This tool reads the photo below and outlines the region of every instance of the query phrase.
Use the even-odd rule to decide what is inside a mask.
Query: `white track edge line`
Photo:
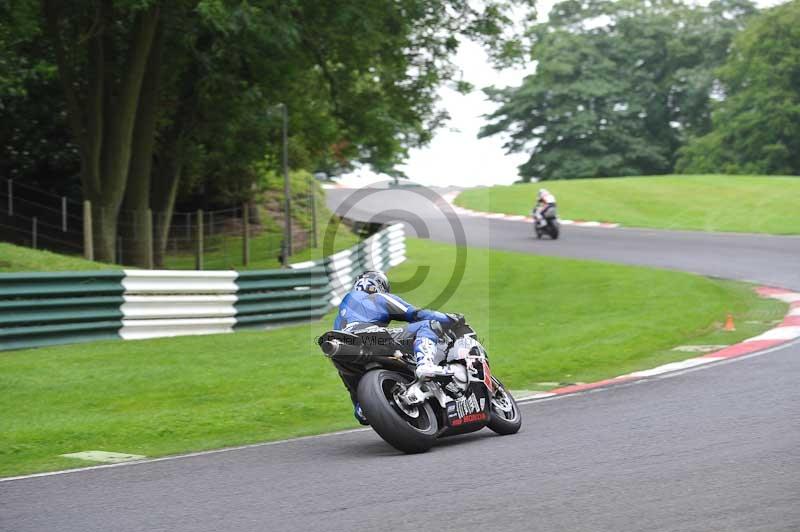
[[[603,385],[592,388],[563,393],[541,392],[517,401],[518,405],[555,399],[608,389],[614,387],[633,384],[663,378],[671,377],[717,365],[769,353],[800,342],[800,337],[794,337],[767,349],[748,354],[731,357],[695,357],[645,370],[611,378]],[[53,476],[116,467],[173,460],[267,446],[352,433],[371,430],[367,428],[360,428],[321,434],[264,442],[243,445],[147,459],[92,466],[55,471],[0,478],[0,483],[33,478]],[[674,366],[694,360],[699,361],[686,368],[679,368],[663,371],[667,367]],[[698,362],[703,359],[708,359],[707,362]],[[656,373],[646,374],[653,371],[659,371]],[[619,379],[618,383],[612,382]],[[768,298],[772,296],[762,296]]]
[[[10,477],[0,478],[0,483],[29,479],[78,473],[103,469],[169,461],[269,446],[370,431],[370,428],[358,428],[347,430],[251,444],[147,459],[77,468]],[[535,396],[520,400],[516,403],[524,405],[555,400],[587,394],[601,392],[616,388],[645,383],[650,381],[671,378],[677,376],[768,354],[800,343],[800,338],[756,352],[728,358],[718,358],[708,363],[648,377],[621,380],[617,383],[611,383],[595,388],[560,394],[550,394],[544,392]]]
[[[531,397],[517,401],[518,404],[528,404],[548,401],[591,393],[606,391],[611,389],[636,385],[651,381],[665,379],[689,373],[727,364],[768,354],[789,347],[800,344],[800,339],[795,339],[756,352],[730,357],[709,357],[710,362],[655,375],[644,377],[637,377],[630,379],[620,379],[617,383],[609,382],[595,388],[581,390],[553,395],[548,397]]]
[[[110,464],[104,464],[54,471],[0,478],[0,483],[43,477],[63,475],[119,467],[161,462],[217,454],[281,444],[336,436],[372,430],[368,428],[357,428],[340,431],[298,437],[272,441],[262,442],[202,451],[129,461]]]

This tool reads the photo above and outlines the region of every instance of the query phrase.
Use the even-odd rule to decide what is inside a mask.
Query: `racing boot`
[[[417,368],[416,366],[415,374],[418,379],[430,378],[440,376],[446,376],[450,374],[442,367],[436,364],[434,360],[436,352],[436,345],[430,338],[417,338],[414,343],[414,349]]]

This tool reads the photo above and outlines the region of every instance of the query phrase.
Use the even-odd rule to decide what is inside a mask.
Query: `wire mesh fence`
[[[47,249],[69,254],[81,254],[83,250],[82,238],[83,224],[81,213],[81,204],[64,197],[60,197],[11,180],[3,180],[0,190],[0,235],[3,240],[24,246]]]
[[[116,224],[115,264],[173,269],[228,269],[252,266],[265,267],[279,267],[287,250],[282,213],[269,211],[265,206],[252,203],[224,209],[169,213],[120,209],[114,220]],[[71,255],[85,255],[84,203],[11,180],[0,180],[0,240],[19,245]],[[310,223],[302,224],[294,216],[292,227],[292,252],[296,253],[317,243]],[[316,215],[314,198],[295,198],[293,212],[298,212]],[[98,216],[104,214],[94,210],[94,230],[98,227]]]

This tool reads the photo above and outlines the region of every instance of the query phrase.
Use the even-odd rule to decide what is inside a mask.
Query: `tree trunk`
[[[120,218],[123,224],[120,232],[126,245],[126,263],[142,267],[149,267],[153,243],[153,235],[148,233],[149,225],[148,220],[150,205],[151,174],[153,165],[153,155],[158,114],[161,62],[161,55],[163,51],[163,31],[160,24],[148,60],[141,92],[131,148],[131,158],[124,198]],[[158,210],[154,215],[158,218]]]
[[[118,69],[113,62],[116,55],[113,46],[116,28],[112,2],[108,0],[96,3],[96,11],[87,39],[68,44],[61,39],[61,29],[64,19],[63,4],[55,0],[42,0],[42,9],[48,29],[48,36],[52,39],[59,73],[66,99],[70,126],[81,151],[81,174],[84,197],[92,202],[96,260],[109,262],[114,260],[117,230],[117,218],[127,183],[131,155],[133,132],[144,74],[160,15],[158,4],[138,12],[131,32],[126,61]],[[82,99],[79,95],[75,67],[83,56],[87,69],[87,91]],[[121,81],[116,82],[117,70],[122,73]]]
[[[248,222],[253,225],[260,226],[261,222],[261,218],[259,208],[260,200],[260,196],[257,196],[247,200],[249,213],[249,217]]]
[[[159,18],[159,6],[153,6],[137,15],[132,35],[132,39],[118,95],[110,99],[106,93],[104,110],[105,120],[103,146],[100,160],[101,176],[100,206],[105,214],[97,219],[99,224],[104,217],[105,226],[95,228],[98,241],[95,245],[96,259],[109,262],[114,259],[116,240],[117,218],[127,184],[132,150],[133,132],[137,117],[139,98],[149,55]],[[107,92],[112,83],[106,83]],[[106,71],[106,76],[112,76],[111,72]],[[112,217],[115,222],[109,224]]]
[[[117,211],[112,209],[107,208],[103,205],[99,201],[92,201],[92,217],[95,260],[105,262],[114,262],[116,257]]]
[[[159,214],[155,216],[154,225],[154,263],[157,268],[163,268],[175,201],[183,168],[185,139],[176,139],[166,150],[160,165],[160,170],[152,181],[151,204],[153,211]]]
[[[194,83],[197,78],[196,65],[190,65],[189,70],[181,75],[178,102],[175,108],[171,126],[163,133],[158,160],[158,170],[153,175],[150,192],[150,206],[154,213],[158,213],[154,221],[154,260],[156,267],[163,267],[167,248],[173,213],[179,185],[184,169],[186,154],[192,140],[191,132],[196,121],[198,104]]]

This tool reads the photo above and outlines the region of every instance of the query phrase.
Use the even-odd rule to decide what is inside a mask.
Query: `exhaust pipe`
[[[323,352],[326,356],[334,361],[351,364],[362,365],[372,362],[378,362],[386,367],[401,370],[408,370],[407,363],[402,360],[393,357],[377,355],[364,351],[362,345],[355,345],[334,339],[321,342],[320,346]]]
[[[326,341],[322,342],[320,346],[323,352],[326,356],[331,357],[338,351],[339,346],[339,342],[335,340],[331,341]]]
[[[361,345],[355,345],[344,343],[336,339],[322,342],[321,347],[324,354],[330,358],[349,357],[357,357],[361,355]]]

